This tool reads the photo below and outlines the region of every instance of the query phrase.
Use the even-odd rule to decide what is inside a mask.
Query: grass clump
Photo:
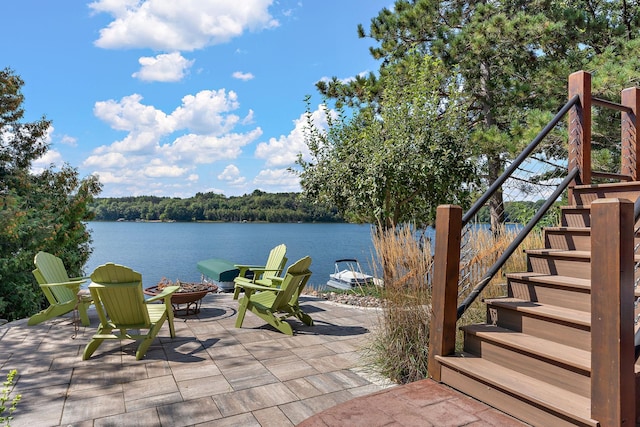
[[[413,227],[405,226],[399,228],[373,232],[374,247],[382,270],[375,275],[383,278],[384,286],[381,291],[385,302],[381,312],[379,326],[374,336],[370,351],[372,362],[382,375],[397,383],[407,383],[426,377],[428,352],[431,294],[429,283],[432,261],[430,242],[415,237]]]
[[[409,225],[384,231],[374,230],[372,237],[380,271],[376,271],[376,276],[383,278],[384,286],[381,291],[384,302],[377,329],[374,334],[369,353],[370,360],[378,372],[393,381],[402,384],[426,378],[427,369],[431,312],[431,283],[433,263],[432,242]],[[514,231],[504,231],[496,235],[487,230],[477,229],[470,233],[465,252],[471,256],[463,261],[465,273],[460,285],[459,303],[469,293],[518,234]],[[542,233],[538,230],[528,237],[465,313],[457,325],[486,322],[486,308],[481,299],[505,295],[505,273],[517,271],[526,271],[527,267],[525,249],[544,247]],[[457,336],[458,350],[462,349],[462,334]]]

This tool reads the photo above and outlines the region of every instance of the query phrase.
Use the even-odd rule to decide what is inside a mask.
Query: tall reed
[[[380,373],[395,382],[404,383],[426,378],[431,314],[431,282],[433,263],[432,242],[412,226],[406,225],[392,230],[373,230],[372,238],[379,267],[375,271],[376,275],[383,278],[384,286],[382,293],[385,303],[379,318],[379,324],[372,341],[369,354],[372,362]],[[465,253],[469,254],[463,265],[467,275],[461,287],[460,302],[465,297],[516,236],[516,232],[504,231],[496,236],[488,230],[475,229],[469,236]],[[481,298],[501,296],[505,293],[505,273],[512,271],[527,271],[526,256],[522,249],[543,247],[542,232],[536,231],[528,237],[481,294]],[[459,325],[486,322],[486,309],[479,297],[460,320]],[[457,341],[461,350],[462,340],[460,335]]]
[[[414,228],[409,225],[387,230],[375,230],[372,234],[375,251],[382,271],[377,271],[376,275],[383,278],[384,286],[382,294],[385,304],[380,315],[379,327],[374,335],[371,350],[373,361],[380,373],[395,382],[405,383],[424,378],[427,373],[427,365],[431,300],[430,279],[432,263],[431,242],[416,237]]]

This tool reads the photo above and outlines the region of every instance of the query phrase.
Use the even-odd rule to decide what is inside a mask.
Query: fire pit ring
[[[188,283],[177,280],[175,284],[181,287],[171,296],[171,302],[173,307],[174,315],[187,315],[199,313],[202,298],[209,292],[215,292],[219,289],[216,285],[207,283]],[[162,279],[156,286],[146,288],[142,291],[147,295],[152,296],[158,295],[165,287],[175,285],[167,279]]]

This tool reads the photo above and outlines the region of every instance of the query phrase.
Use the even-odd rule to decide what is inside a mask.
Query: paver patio
[[[77,426],[128,425],[150,426],[222,425],[294,425],[322,410],[352,398],[380,390],[390,384],[376,383],[361,367],[366,365],[360,354],[376,321],[375,310],[341,306],[305,296],[303,306],[316,323],[312,328],[292,319],[296,335],[291,337],[276,331],[252,314],[247,314],[243,328],[234,328],[238,303],[228,294],[209,294],[204,298],[199,315],[175,317],[176,338],[171,340],[166,324],[142,361],[135,361],[135,341],[104,342],[89,360],[81,361],[81,353],[97,326],[95,311],[90,309],[91,327],[79,327],[75,337],[73,319],[70,315],[29,327],[24,319],[0,327],[0,374],[4,378],[9,370],[18,369],[16,389],[23,397],[11,423],[13,427],[71,425]]]
[[[176,338],[171,339],[166,324],[142,361],[135,361],[136,341],[104,342],[89,360],[81,361],[81,354],[98,324],[94,309],[90,310],[91,326],[75,330],[72,316],[62,317],[31,327],[23,320],[0,326],[0,375],[3,379],[9,370],[18,369],[15,392],[23,394],[11,425],[15,427],[64,426],[294,426],[308,419],[307,425],[338,425],[346,413],[344,403],[355,398],[360,411],[350,410],[349,425],[430,425],[426,418],[418,419],[414,413],[375,419],[367,408],[380,409],[381,399],[401,413],[408,403],[420,402],[420,410],[425,411],[426,402],[438,403],[437,409],[452,402],[425,397],[420,393],[442,393],[441,387],[414,389],[412,400],[406,398],[405,387],[395,387],[369,371],[363,352],[378,319],[376,310],[341,305],[310,297],[301,297],[303,309],[313,317],[315,324],[312,328],[292,319],[295,335],[291,337],[274,330],[249,312],[241,329],[234,327],[238,303],[228,294],[210,294],[205,297],[199,315],[175,318]],[[483,421],[479,425],[520,425],[496,411],[461,395],[455,395],[459,407],[461,402],[473,403],[474,411],[459,411],[460,423],[455,424],[455,416],[437,415],[452,422],[448,425],[466,425],[471,420]],[[494,414],[501,423],[491,424],[473,414]],[[376,394],[386,390],[399,390],[395,395]],[[388,399],[397,399],[398,405]]]

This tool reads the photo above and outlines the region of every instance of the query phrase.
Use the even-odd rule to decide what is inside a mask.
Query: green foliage
[[[379,112],[384,90],[385,73],[416,53],[441,59],[450,78],[457,78],[463,93],[460,101],[465,107],[463,115],[467,121],[468,141],[480,169],[480,177],[485,187],[493,183],[502,172],[506,163],[521,151],[538,131],[566,100],[567,77],[572,72],[584,69],[594,72],[594,94],[617,101],[621,88],[637,85],[639,79],[637,50],[640,31],[640,4],[620,0],[601,2],[581,0],[562,1],[538,0],[524,2],[519,0],[488,2],[417,0],[396,0],[391,8],[381,10],[366,29],[362,24],[358,29],[359,36],[371,38],[377,44],[369,49],[373,57],[382,61],[378,78],[373,74],[343,84],[336,79],[316,84],[320,93],[342,105],[358,110],[365,106]],[[614,112],[603,109],[594,109],[593,151],[600,170],[616,171],[620,162],[619,143],[619,116]],[[497,193],[491,202],[491,222],[501,222],[505,220],[501,193]],[[545,143],[549,145],[564,146],[566,139],[561,125]]]
[[[41,309],[45,299],[31,273],[34,255],[41,249],[61,257],[71,275],[79,276],[90,254],[90,236],[83,222],[91,218],[86,206],[101,189],[96,177],[79,179],[77,170],[67,165],[58,170],[52,166],[37,174],[30,172],[31,163],[47,151],[46,134],[52,122],[43,118],[36,122],[22,123],[23,114],[21,88],[24,82],[9,69],[0,71],[0,171],[0,316],[12,320],[27,317]]]
[[[89,207],[96,221],[115,221],[121,219],[132,221],[138,220],[147,221],[208,221],[235,222],[239,221],[290,222],[344,222],[335,209],[316,206],[301,200],[298,193],[268,193],[256,190],[252,193],[237,197],[226,197],[220,194],[210,193],[197,193],[195,197],[187,199],[147,196],[116,198],[97,198]]]
[[[315,125],[308,104],[305,141],[313,158],[309,161],[299,158],[301,183],[306,197],[316,202],[336,206],[339,212],[351,221],[373,223],[385,229],[404,222],[414,222],[421,225],[434,222],[436,205],[444,202],[468,204],[468,193],[466,183],[472,182],[475,176],[473,166],[469,161],[470,152],[465,144],[466,126],[457,80],[447,78],[442,63],[425,56],[414,54],[387,69],[380,79],[380,95],[377,101],[362,105],[350,118],[336,103],[337,116],[333,117],[331,112],[326,111],[328,126],[326,131]]]
[[[12,414],[16,409],[19,402],[22,396],[19,393],[12,398],[9,397],[14,383],[14,379],[18,372],[14,369],[8,373],[6,381],[4,381],[2,391],[0,394],[0,423],[4,423],[6,427],[10,427],[10,422],[13,418]],[[10,405],[7,409],[6,402],[10,400]],[[6,411],[8,414],[4,415]]]
[[[544,203],[546,201],[541,199],[535,202],[529,201],[523,201],[505,202],[505,222],[510,223],[514,223],[524,225],[529,222]],[[563,202],[557,202],[550,209],[540,222],[535,226],[538,228],[552,226],[558,226],[560,219],[560,206]],[[490,217],[489,208],[485,206],[481,208],[476,217],[476,221],[480,223],[490,223]]]

